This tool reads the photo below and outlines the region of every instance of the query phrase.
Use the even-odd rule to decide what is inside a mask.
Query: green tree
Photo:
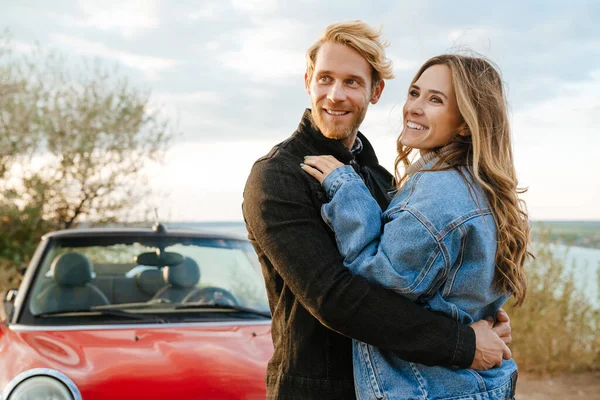
[[[38,140],[37,129],[41,110],[36,106],[41,93],[39,84],[32,76],[33,66],[26,59],[15,63],[16,58],[11,46],[9,34],[0,35],[0,179],[5,178],[7,173],[15,162],[19,162],[24,155],[31,155]]]
[[[149,163],[161,160],[173,135],[173,124],[150,105],[150,90],[137,88],[115,70],[108,69],[97,62],[90,63],[83,60],[75,67],[59,54],[41,50],[28,54],[19,54],[12,49],[10,37],[4,35],[0,40],[0,150],[0,257],[14,265],[27,261],[40,238],[46,231],[73,227],[83,220],[100,223],[139,219],[147,215],[143,200],[152,194],[142,170]]]

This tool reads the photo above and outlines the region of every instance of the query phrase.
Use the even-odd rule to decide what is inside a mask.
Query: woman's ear
[[[462,123],[459,127],[457,132],[459,135],[464,137],[471,136],[471,133],[467,124],[466,123]]]

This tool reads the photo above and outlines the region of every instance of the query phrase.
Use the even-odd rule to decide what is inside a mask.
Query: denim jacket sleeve
[[[410,211],[400,210],[390,213],[390,220],[383,225],[381,210],[358,175],[350,167],[339,167],[329,174],[323,184],[331,200],[322,207],[322,217],[334,231],[341,254],[345,257],[345,264],[352,272],[414,300],[423,294],[433,292],[438,289],[440,273],[446,268],[446,262],[439,247],[444,245],[439,243],[416,215]]]
[[[475,353],[475,336],[472,329],[448,318],[428,311],[391,291],[385,290],[350,272],[344,265],[336,244],[308,193],[306,179],[311,179],[294,163],[268,158],[259,161],[253,166],[244,191],[244,217],[257,245],[282,278],[304,308],[327,327],[347,336],[393,352],[403,359],[428,365],[458,366],[464,368],[470,366]]]

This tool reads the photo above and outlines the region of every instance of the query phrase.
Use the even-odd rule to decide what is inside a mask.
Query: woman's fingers
[[[324,173],[329,173],[334,169],[338,167],[344,165],[332,156],[306,156],[304,162],[304,163],[312,166],[318,169]]]
[[[322,172],[315,168],[307,164],[304,163],[300,164],[300,165],[303,170],[316,179],[321,183],[322,183],[325,178],[325,176]]]
[[[320,183],[335,169],[339,167],[345,165],[339,161],[334,157],[329,155],[327,156],[309,156],[305,157],[304,162],[301,166],[304,170],[312,176],[316,178]]]

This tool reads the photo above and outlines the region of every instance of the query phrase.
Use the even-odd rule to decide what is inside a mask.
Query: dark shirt
[[[350,273],[338,251],[334,234],[321,219],[320,208],[328,199],[319,182],[299,168],[305,155],[332,155],[358,172],[381,207],[385,208],[389,201],[388,193],[392,188],[392,177],[379,163],[368,140],[358,132],[363,148],[356,156],[339,141],[324,137],[312,124],[310,110],[307,110],[296,132],[254,164],[244,190],[243,212],[250,238],[261,263],[272,315],[273,356],[269,363],[266,378],[268,398],[287,399],[354,399],[351,338],[391,351],[402,359],[427,365],[439,365],[466,368],[471,364],[475,353],[475,336],[472,329],[446,317],[428,311],[397,294]]]

